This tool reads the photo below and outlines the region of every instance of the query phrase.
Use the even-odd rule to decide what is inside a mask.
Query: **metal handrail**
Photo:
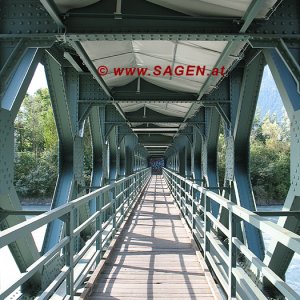
[[[89,273],[102,258],[106,246],[113,238],[124,218],[137,199],[139,194],[143,189],[149,180],[151,175],[150,167],[129,176],[121,179],[74,200],[57,208],[41,214],[5,230],[0,233],[0,248],[7,246],[42,226],[47,224],[57,219],[63,220],[65,227],[65,233],[60,242],[53,247],[18,276],[14,283],[4,290],[0,290],[0,300],[8,296],[38,272],[42,270],[43,266],[57,255],[62,256],[65,264],[56,278],[49,286],[39,297],[39,299],[48,299],[64,282],[66,286],[66,295],[72,299],[76,291],[85,280]],[[96,200],[96,212],[81,224],[75,224],[74,219],[75,213],[79,207],[88,204],[92,200]],[[74,239],[89,226],[93,226],[95,230],[94,234],[86,241],[84,246],[75,254]],[[74,269],[87,252],[93,250],[92,259],[94,263],[87,262],[82,271],[74,279]],[[112,210],[110,217],[105,221],[103,216],[109,209]],[[104,204],[104,199],[110,193],[110,203]]]
[[[254,282],[241,266],[238,260],[238,254],[244,256],[250,264],[249,269],[254,270],[260,275],[264,277],[288,299],[300,299],[300,296],[281,278],[253,253],[243,241],[241,241],[237,235],[237,224],[242,221],[252,225],[262,232],[268,233],[275,240],[284,245],[296,253],[300,254],[300,236],[278,225],[266,220],[265,218],[236,204],[222,196],[183,177],[165,168],[163,168],[163,174],[165,179],[178,206],[191,229],[194,237],[202,249],[205,258],[218,278],[226,293],[229,299],[236,298],[236,282],[243,286],[243,290],[247,295],[247,289],[249,289],[249,295],[253,295],[253,289],[255,289],[257,299],[267,299],[267,296],[258,288]],[[229,218],[228,226],[226,226],[211,213],[211,202],[217,203],[228,212]],[[222,232],[228,242],[227,246],[219,236],[218,230]],[[224,263],[226,267],[221,269],[220,262]],[[211,255],[212,249],[216,252],[216,255]],[[249,296],[252,300],[253,296]]]

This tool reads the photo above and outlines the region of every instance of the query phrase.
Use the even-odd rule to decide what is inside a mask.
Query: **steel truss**
[[[249,140],[263,69],[268,63],[291,122],[291,186],[284,205],[284,211],[300,210],[299,145],[300,99],[299,95],[300,27],[299,4],[297,0],[284,0],[267,20],[255,20],[255,14],[259,1],[254,0],[246,18],[228,19],[192,18],[146,3],[137,5],[134,11],[125,6],[122,15],[117,18],[113,10],[102,1],[88,8],[75,10],[65,14],[59,14],[52,0],[37,1],[1,0],[0,39],[0,207],[6,211],[20,211],[21,205],[13,185],[14,169],[14,121],[38,63],[42,63],[45,68],[59,139],[59,174],[52,202],[50,217],[66,207],[68,218],[46,217],[41,223],[37,222],[23,231],[18,227],[26,218],[19,215],[10,215],[0,219],[2,245],[8,245],[16,263],[22,273],[26,273],[35,261],[38,266],[29,275],[18,282],[24,294],[31,295],[47,291],[47,287],[59,276],[61,268],[65,266],[72,268],[72,255],[78,253],[88,245],[90,238],[97,233],[97,229],[90,220],[96,220],[96,224],[113,219],[111,210],[99,217],[99,206],[111,205],[123,190],[125,199],[130,199],[134,185],[131,179],[147,167],[148,152],[143,145],[169,146],[164,154],[167,168],[173,171],[171,178],[178,181],[176,186],[169,180],[172,190],[182,187],[175,197],[185,197],[185,193],[192,190],[190,181],[198,184],[193,194],[204,208],[205,200],[199,196],[203,189],[214,189],[213,199],[219,199],[216,195],[226,197],[241,210],[256,211],[256,207],[249,176]],[[216,40],[229,41],[226,52],[235,47],[235,42],[245,42],[247,46],[243,56],[236,66],[211,94],[206,93],[209,81],[198,94],[176,93],[163,89],[142,81],[139,93],[135,93],[132,88],[136,83],[110,90],[94,68],[79,42],[86,40]],[[264,244],[257,224],[243,219],[237,226],[234,238],[246,246],[248,250],[279,277],[283,279],[295,251],[295,247],[275,241],[265,257]],[[194,104],[185,118],[166,116],[150,110],[143,118],[143,110],[132,113],[123,113],[118,104],[128,100],[138,102],[190,102]],[[93,155],[93,165],[91,187],[111,186],[106,193],[84,197],[83,162],[83,133],[88,121],[90,126]],[[159,134],[150,136],[134,133],[130,127],[136,123],[148,124],[171,123],[179,126],[175,138]],[[211,217],[218,221],[220,234],[223,227],[229,228],[233,216],[221,200],[211,202]],[[226,147],[226,169],[224,182],[220,184],[218,175],[217,150],[221,121],[223,125]],[[38,251],[30,233],[40,223],[48,224],[42,252]],[[279,225],[298,235],[300,228],[300,220],[291,215],[280,217]],[[256,272],[255,282],[261,291],[271,282],[270,272],[263,281]],[[76,210],[68,210],[77,197],[86,198]],[[83,228],[80,237],[72,238],[72,228]],[[68,270],[68,292],[72,297],[70,268]],[[67,243],[69,248],[63,257],[57,254]],[[53,248],[55,253],[50,259],[42,260]],[[244,263],[243,267],[246,272],[252,271],[251,264]],[[96,8],[110,17],[92,14]],[[224,234],[219,246],[224,248],[227,242]],[[142,15],[141,11],[147,11],[149,15]],[[221,58],[216,65],[223,64]],[[9,234],[10,227],[16,229]]]

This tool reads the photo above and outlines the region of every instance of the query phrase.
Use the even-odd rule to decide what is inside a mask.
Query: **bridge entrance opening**
[[[152,158],[150,159],[150,163],[151,171],[152,175],[162,175],[162,169],[165,165],[164,159],[160,157],[160,158],[158,157],[156,158]]]

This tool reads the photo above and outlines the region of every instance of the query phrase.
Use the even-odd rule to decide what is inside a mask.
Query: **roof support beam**
[[[177,132],[177,127],[172,128],[170,127],[162,127],[152,128],[148,127],[146,128],[142,127],[144,128],[133,128],[131,129],[135,132],[160,132],[158,133],[167,132]]]
[[[58,26],[61,29],[65,29],[65,25],[63,23],[59,14],[58,8],[57,7],[53,0],[40,0],[40,1],[46,10],[54,21]]]
[[[242,18],[242,20],[245,22],[240,30],[241,33],[246,32],[246,31],[259,12],[261,8],[264,3],[264,0],[253,0]]]
[[[170,17],[166,16],[144,15],[130,15],[122,14],[122,19],[116,20],[114,14],[104,16],[104,14],[98,13],[79,13],[68,12],[64,17],[67,30],[66,39],[80,40],[95,36],[100,39],[108,38],[113,39],[118,36],[119,39],[123,34],[123,38],[135,35],[139,36],[141,34],[145,35],[150,34],[157,35],[157,33],[175,34],[179,32],[185,36],[183,39],[186,39],[185,33],[194,34],[202,34],[206,36],[211,36],[215,34],[215,38],[221,38],[221,33],[228,35],[231,40],[247,40],[247,35],[235,36],[239,31],[239,26],[240,18],[232,19],[234,18],[195,17],[187,16],[174,16]],[[82,24],[87,24],[83,28]]]
[[[96,80],[107,95],[108,96],[111,98],[113,97],[109,88],[106,84],[105,82],[99,74],[97,70],[87,54],[84,49],[80,43],[81,42],[73,42],[72,45],[75,50],[82,60],[87,67],[90,72]]]
[[[262,0],[252,0],[252,2],[249,6],[242,19],[244,23],[242,27],[239,31],[240,34],[244,34],[256,16],[263,2]],[[215,68],[219,68],[223,66],[224,62],[229,56],[232,52],[233,53],[241,44],[234,41],[230,41],[226,46],[214,67]],[[211,84],[211,81],[215,78],[210,74],[200,90],[197,100],[200,100],[207,91]],[[185,117],[185,122],[189,118],[194,115],[201,105],[201,102],[198,101],[193,103],[193,104],[187,113]]]

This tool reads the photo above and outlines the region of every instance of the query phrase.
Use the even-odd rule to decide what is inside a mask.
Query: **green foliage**
[[[28,197],[48,197],[53,193],[57,176],[58,162],[57,154],[58,144],[58,139],[48,89],[40,89],[32,96],[26,95],[15,123],[15,139],[16,145],[15,149],[16,153],[15,158],[15,178],[14,180],[17,191],[21,196]],[[267,115],[262,121],[259,111],[255,116],[250,141],[250,158],[251,177],[254,193],[258,203],[266,203],[279,202],[285,199],[289,186],[289,163],[290,131],[289,120],[285,113],[283,120],[279,123],[275,115],[271,116]],[[84,130],[84,176],[86,185],[89,185],[91,177],[92,161],[92,157],[91,136],[88,122]],[[222,185],[225,173],[225,149],[226,147],[223,132],[223,128],[221,125],[218,149],[218,158],[219,180]]]
[[[33,96],[27,95],[24,100],[19,113],[15,122],[15,139],[16,145],[15,150],[15,176],[14,181],[17,191],[21,196],[28,197],[46,197],[51,195],[54,189],[57,176],[57,147],[58,141],[54,119],[48,89],[39,89]]]
[[[287,115],[285,114],[280,124],[275,116],[266,115],[262,121],[258,121],[251,134],[250,158],[250,171],[254,194],[258,203],[269,204],[279,202],[283,202],[287,194],[290,184],[290,146],[289,121]]]
[[[266,115],[262,120],[259,111],[255,114],[250,140],[250,172],[254,195],[257,203],[262,204],[282,203],[286,197],[290,184],[290,123],[286,113],[280,123],[275,115]],[[219,181],[222,186],[225,174],[225,151],[226,147],[224,139],[223,128],[221,125],[218,147],[218,165]]]
[[[15,186],[17,191],[21,196],[30,197],[45,197],[49,196],[53,193],[55,186],[57,175],[57,157],[55,154],[48,151],[44,151],[40,157],[37,165],[36,163],[35,156],[33,152],[20,152],[16,154],[15,165]]]
[[[55,186],[57,177],[58,161],[58,140],[55,122],[51,105],[48,89],[39,89],[33,96],[27,95],[24,100],[15,122],[15,175],[14,182],[16,189],[20,196],[25,197],[47,197],[52,196]],[[89,128],[89,124],[87,121],[84,131],[84,173],[85,183],[88,187],[90,183],[92,164],[92,157],[91,136]]]

